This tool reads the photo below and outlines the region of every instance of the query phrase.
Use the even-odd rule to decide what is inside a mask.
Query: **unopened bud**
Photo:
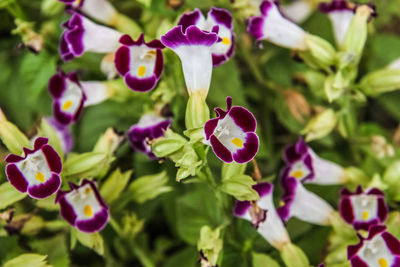
[[[210,114],[209,109],[206,103],[204,98],[202,96],[200,91],[194,91],[190,96],[187,105],[186,110],[186,114],[185,119],[186,127],[188,130],[205,127],[204,126],[204,125],[210,118]]]
[[[302,134],[306,134],[306,138],[305,139],[307,142],[325,137],[327,135],[334,129],[337,123],[337,118],[335,112],[331,109],[327,109],[322,112],[318,114],[309,121],[305,128],[302,132]]]
[[[294,90],[288,90],[284,92],[284,95],[285,101],[291,114],[298,122],[303,123],[305,118],[305,117],[309,117],[311,113],[311,109],[310,106],[304,96],[298,92]]]

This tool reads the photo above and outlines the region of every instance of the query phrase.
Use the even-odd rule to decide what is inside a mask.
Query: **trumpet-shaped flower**
[[[153,153],[151,149],[151,145],[148,143],[153,139],[158,138],[164,136],[164,132],[171,124],[172,120],[157,116],[153,114],[145,114],[140,118],[139,122],[131,127],[128,132],[128,139],[132,147],[136,150],[148,155],[152,160],[157,158]]]
[[[108,24],[112,24],[113,20],[117,17],[117,12],[115,9],[111,4],[111,3],[106,0],[60,0],[58,1],[66,3],[67,8],[71,8],[75,10],[79,11],[92,18],[103,23]]]
[[[333,0],[329,3],[320,3],[319,8],[320,11],[328,15],[333,27],[335,39],[339,47],[343,42],[348,29],[352,20],[354,16],[356,5],[345,0]]]
[[[345,173],[343,168],[334,162],[322,159],[316,155],[314,151],[305,143],[303,139],[300,139],[297,143],[286,148],[284,152],[284,157],[286,164],[281,177],[294,177],[298,179],[303,183],[328,184],[339,184],[345,182]]]
[[[363,238],[362,236],[359,236],[360,240],[359,244],[355,245],[348,246],[348,259],[350,260],[352,267],[396,267],[400,266],[400,241],[390,233],[386,231],[386,226],[382,225],[374,225],[369,228],[369,233],[367,238]]]
[[[59,203],[60,207],[60,215],[73,226],[79,229],[80,231],[90,233],[96,232],[102,230],[107,224],[109,217],[109,210],[107,205],[101,196],[94,182],[84,179],[79,186],[71,183],[69,184],[71,189],[70,191],[59,191],[56,196],[56,203]]]
[[[218,40],[217,34],[213,32],[207,32],[200,30],[197,26],[191,25],[185,29],[182,25],[178,25],[161,37],[161,42],[167,47],[173,50],[179,57],[181,61],[186,84],[190,96],[193,92],[199,92],[204,99],[206,98],[210,85],[213,65],[212,62],[212,47]]]
[[[385,220],[387,216],[388,210],[384,200],[384,193],[380,190],[376,188],[370,189],[367,191],[365,193],[360,185],[355,192],[351,193],[348,189],[343,189],[341,192],[340,209],[340,213],[343,218],[347,223],[352,224],[354,228],[358,230],[362,229],[367,231],[371,225],[382,224]]]
[[[282,180],[282,185],[284,190],[284,194],[282,198],[282,206],[278,208],[278,213],[282,219],[282,220],[287,221],[292,217],[296,217],[301,220],[311,223],[319,225],[327,225],[330,223],[330,219],[334,212],[334,209],[324,200],[318,196],[311,192],[305,189],[302,184],[299,180],[293,177],[287,177]]]
[[[118,49],[119,45],[118,41],[122,34],[117,31],[107,27],[99,25],[86,18],[78,13],[74,12],[70,20],[62,24],[65,30],[61,38],[59,49],[61,56],[64,61],[70,60],[76,57],[82,56],[85,52],[104,53],[114,52]]]
[[[53,108],[54,118],[60,123],[66,125],[70,123],[78,120],[82,112],[84,103],[86,99],[86,96],[83,91],[80,83],[77,76],[74,72],[66,74],[60,71],[49,79],[49,91],[53,98]]]
[[[25,156],[24,157],[13,154],[8,155],[5,160],[7,162],[6,171],[7,178],[12,185],[19,191],[25,193],[27,192],[30,197],[39,199],[47,197],[57,192],[61,184],[60,174],[62,167],[61,159],[54,149],[48,144],[48,139],[43,137],[38,137],[34,143],[34,149],[23,148]]]
[[[97,81],[79,81],[77,75],[73,72],[66,74],[60,71],[49,79],[49,90],[54,100],[53,104],[54,118],[60,123],[65,125],[78,120],[84,107],[97,104],[105,100],[111,96],[105,83]]]
[[[233,22],[231,13],[225,9],[212,7],[208,13],[207,20],[203,15],[199,9],[196,9],[192,12],[187,13],[182,16],[177,24],[182,26],[185,31],[189,26],[194,25],[202,30],[206,31],[211,32],[215,26],[219,26],[218,32],[218,36],[222,41],[213,44],[211,48],[212,57],[213,65],[216,66],[220,65],[228,60],[234,54],[235,42],[235,36],[233,30]]]
[[[243,107],[237,106],[232,106],[232,100],[231,96],[226,98],[227,107],[226,111],[216,107],[215,111],[218,117],[207,121],[204,128],[206,143],[211,145],[215,155],[223,161],[228,163],[234,161],[238,163],[244,163],[248,162],[254,158],[258,151],[259,145],[259,139],[255,132],[257,124],[256,120],[252,113]]]
[[[278,249],[282,248],[284,244],[289,243],[290,241],[288,234],[277,212],[273,203],[273,185],[269,183],[260,183],[252,187],[259,194],[260,200],[254,202],[246,201],[237,201],[233,212],[235,216],[250,221],[260,234],[273,246]]]
[[[164,46],[160,41],[156,40],[146,43],[145,43],[143,34],[142,33],[136,42],[128,35],[124,35],[120,38],[120,42],[122,45],[117,51],[115,55],[115,66],[119,74],[124,77],[124,80],[128,87],[135,91],[144,92],[148,91],[154,88],[158,81],[162,73],[164,63],[162,51]]]
[[[266,0],[260,6],[261,15],[250,17],[247,31],[255,37],[257,41],[263,40],[267,40],[277,45],[292,49],[301,50],[306,50],[307,48],[306,42],[307,34],[302,28],[282,16],[277,6],[274,2]]]

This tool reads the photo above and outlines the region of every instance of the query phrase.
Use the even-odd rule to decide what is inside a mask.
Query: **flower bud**
[[[395,202],[400,201],[400,196],[398,193],[400,189],[400,161],[396,161],[389,165],[389,166],[384,173],[383,178],[382,177],[383,182],[389,186],[388,189],[388,194]]]
[[[186,114],[185,118],[186,128],[189,130],[197,128],[202,128],[206,122],[210,119],[210,114],[209,109],[205,101],[205,97],[202,97],[201,92],[202,91],[193,91],[195,92],[191,93],[187,104],[186,110]]]
[[[374,10],[370,6],[366,5],[362,5],[358,7],[345,36],[343,43],[343,50],[360,58],[367,38],[367,24],[370,17],[374,14]]]
[[[29,147],[30,145],[28,138],[13,124],[7,120],[5,116],[0,109],[0,138],[9,151],[14,154],[20,155],[22,152],[22,148],[25,147]]]
[[[281,257],[286,266],[291,267],[308,267],[310,266],[309,261],[307,257],[303,251],[298,247],[292,243],[288,241],[282,248],[281,253]]]
[[[26,46],[32,50],[33,52],[37,53],[41,51],[43,47],[43,38],[40,34],[36,33],[33,29],[33,23],[30,23],[19,19],[15,19],[15,23],[18,27],[12,31],[12,34],[16,34],[20,35],[25,46]]]
[[[305,128],[306,129],[303,129],[301,133],[306,135],[305,139],[307,142],[325,137],[327,135],[333,130],[337,123],[337,118],[335,112],[331,109],[327,109],[322,112],[318,114],[309,121]]]
[[[242,174],[238,174],[224,180],[222,185],[221,188],[222,191],[233,196],[238,200],[240,201],[244,201],[259,200],[260,198],[257,192],[251,187],[257,183],[250,177],[250,176]]]
[[[361,90],[366,94],[371,96],[375,96],[383,93],[392,91],[400,88],[400,69],[393,69],[388,68],[380,70],[368,74],[361,80],[360,85]]]
[[[158,157],[160,158],[169,156],[174,153],[181,149],[187,142],[185,138],[178,134],[173,132],[171,129],[167,129],[166,133],[165,131],[165,136],[157,139],[154,139],[151,143],[151,149],[154,154]]]
[[[63,176],[68,177],[74,177],[78,178],[85,177],[93,177],[98,175],[104,172],[104,170],[108,169],[110,163],[107,154],[103,153],[95,152],[86,152],[88,153],[78,154],[79,155],[70,154],[65,163],[63,167]]]
[[[308,34],[305,40],[307,46],[309,51],[315,59],[320,65],[328,67],[335,64],[336,58],[336,52],[332,45],[330,43],[323,39],[319,37],[314,35]]]
[[[211,266],[216,266],[216,265],[220,251],[221,253],[222,248],[222,244],[223,242],[220,236],[220,229],[218,228],[213,231],[209,226],[206,225],[201,228],[200,232],[200,236],[199,240],[197,244],[197,248],[203,255]]]

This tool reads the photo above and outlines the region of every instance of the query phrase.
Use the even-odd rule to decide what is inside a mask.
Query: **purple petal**
[[[194,11],[185,13],[181,16],[177,24],[182,26],[183,32],[185,32],[188,27],[192,25],[196,25],[201,17],[202,15],[200,10],[196,8]]]
[[[61,173],[62,167],[62,163],[60,158],[56,151],[49,145],[46,145],[42,147],[42,150],[48,164],[50,170],[58,174]]]
[[[209,119],[205,124],[204,129],[206,140],[209,140],[211,135],[215,132],[214,131],[218,124],[219,118]]]
[[[233,28],[232,17],[231,13],[228,10],[220,8],[212,7],[208,14],[208,16],[209,16],[213,17],[216,22],[225,26],[226,28],[231,29]]]
[[[11,185],[12,185],[19,191],[23,193],[27,192],[28,184],[27,180],[25,178],[21,172],[19,170],[15,164],[8,164],[6,167],[6,174],[7,178]]]
[[[250,161],[254,158],[258,151],[259,145],[259,141],[258,137],[255,133],[251,132],[247,133],[243,148],[236,151],[233,155],[233,159],[238,163],[245,163]]]
[[[255,118],[251,112],[244,108],[239,106],[236,106],[231,108],[228,114],[234,120],[235,124],[241,128],[244,132],[254,132],[256,129],[257,123]]]
[[[355,8],[351,8],[348,1],[344,0],[334,0],[330,2],[324,2],[319,4],[319,10],[324,13],[329,13],[337,11],[353,10],[354,12]]]
[[[248,210],[251,206],[251,202],[249,201],[236,201],[233,212],[234,216],[239,217],[241,217],[245,215]]]
[[[147,78],[140,79],[127,73],[124,77],[124,80],[127,86],[131,89],[135,91],[141,92],[145,92],[149,91],[153,89],[157,83],[158,80],[156,76],[154,75]]]
[[[273,185],[270,183],[262,182],[264,183],[259,183],[251,187],[258,193],[258,194],[260,198],[261,198],[272,193],[273,189]]]
[[[175,49],[183,45],[195,45],[212,46],[216,42],[218,38],[217,34],[208,32],[202,31],[194,25],[187,27],[185,34],[181,25],[178,25],[161,37],[161,42],[166,46],[172,49]]]
[[[28,188],[28,194],[33,198],[42,199],[50,196],[58,191],[61,185],[61,180],[59,176],[57,174],[53,173],[51,177],[46,181],[40,184],[34,185],[29,185]]]
[[[215,155],[223,161],[227,163],[229,163],[233,161],[232,155],[230,151],[213,135],[211,135],[210,140],[211,145]]]
[[[130,52],[129,48],[125,46],[122,46],[116,51],[114,61],[116,69],[120,75],[124,76],[129,70],[130,69],[129,65],[130,61]],[[123,38],[125,36],[124,34]]]
[[[104,208],[100,212],[96,213],[92,219],[86,220],[76,220],[75,225],[79,230],[83,232],[90,233],[96,232],[102,230],[107,224],[109,217],[109,213],[108,209]]]

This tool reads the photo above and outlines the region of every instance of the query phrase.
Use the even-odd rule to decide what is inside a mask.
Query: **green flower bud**
[[[400,89],[400,69],[391,69],[388,68],[380,70],[368,74],[364,76],[359,85],[362,91],[366,94],[371,96],[375,96],[383,93],[392,91]]]
[[[19,155],[23,152],[23,147],[29,147],[30,143],[28,139],[15,125],[8,121],[7,120],[5,116],[0,109],[0,138],[9,151],[10,152],[14,154]]]
[[[344,181],[345,179],[346,183],[350,183],[353,185],[367,185],[365,184],[369,181],[369,177],[364,173],[364,171],[358,168],[354,167],[348,167],[344,169]]]
[[[190,94],[186,109],[186,114],[185,119],[186,127],[188,130],[200,128],[204,127],[204,125],[210,118],[210,114],[209,109],[205,101],[205,100],[204,96],[203,98],[200,91],[194,91]]]
[[[358,7],[349,27],[346,34],[343,43],[343,47],[342,45],[343,50],[352,55],[353,55],[359,59],[361,56],[367,37],[367,24],[370,17],[374,11],[367,5],[363,5]]]
[[[229,179],[235,175],[239,175],[244,174],[245,170],[246,170],[247,164],[241,164],[234,162],[230,163],[224,163],[222,167],[222,179],[223,181]]]
[[[135,37],[139,36],[143,31],[139,25],[133,20],[127,16],[123,14],[116,12],[116,13],[109,23],[109,25],[115,27],[118,31],[131,35]]]
[[[288,267],[309,267],[309,261],[307,257],[303,251],[298,247],[292,243],[288,242],[282,247],[281,253],[281,257],[283,261],[286,265]]]
[[[34,51],[36,52],[40,52],[42,50],[43,46],[43,36],[37,33],[33,30],[34,26],[34,24],[29,22],[24,21],[20,19],[15,19],[15,24],[18,26],[12,32],[12,34],[16,34],[20,35],[25,46],[29,47],[30,48]]]
[[[171,191],[172,189],[171,187],[166,185],[168,182],[168,175],[164,170],[163,172],[153,175],[144,176],[137,179],[129,186],[129,191],[135,201],[139,203],[143,203],[154,198],[163,193]]]
[[[105,153],[91,152],[80,154],[71,154],[70,153],[63,166],[63,170],[62,175],[65,177],[73,177],[77,178],[88,177],[94,177],[99,175],[109,168],[110,163],[109,158]]]
[[[251,187],[257,183],[250,176],[242,174],[236,174],[227,179],[224,179],[221,188],[222,191],[233,196],[238,200],[242,201],[251,200],[259,200],[260,198],[258,194],[258,193]]]
[[[305,41],[309,51],[319,65],[323,66],[328,67],[335,64],[336,62],[336,52],[332,45],[330,43],[323,39],[319,37],[314,35],[308,34],[306,39]]]
[[[398,194],[398,193],[400,189],[400,161],[396,161],[389,165],[389,166],[385,171],[382,179],[384,183],[388,185],[388,194],[390,198],[397,202],[400,201],[400,194]]]
[[[169,156],[175,153],[182,148],[188,142],[185,138],[178,134],[173,132],[171,129],[167,129],[164,136],[160,138],[152,140],[151,144],[152,148],[152,152],[158,157],[160,158]]]
[[[307,142],[310,141],[319,139],[326,136],[327,135],[333,130],[337,123],[337,118],[335,112],[331,109],[327,109],[322,112],[318,114],[309,121],[305,128],[306,129],[303,129],[301,133],[306,135],[305,139]]]
[[[213,231],[209,226],[206,225],[201,228],[200,232],[200,236],[199,240],[197,244],[197,249],[201,252],[202,252],[204,256],[207,260],[208,262],[211,266],[215,266],[217,264],[218,256],[222,249],[222,246],[223,242],[220,236],[220,229],[218,228]]]
[[[112,156],[116,150],[123,140],[123,136],[117,134],[114,129],[110,128],[108,128],[105,133],[101,136],[100,137],[94,147],[93,152],[103,153]]]

